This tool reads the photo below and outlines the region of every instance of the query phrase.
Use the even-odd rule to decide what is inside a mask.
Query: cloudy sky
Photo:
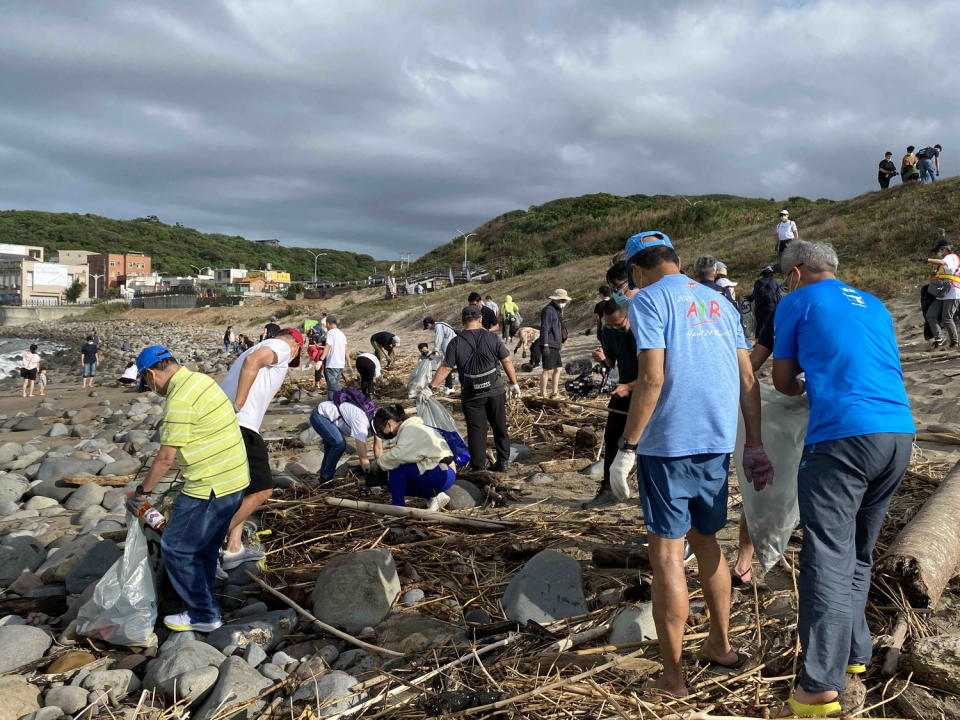
[[[677,2],[659,3],[622,0],[178,0],[144,3],[133,0],[22,0],[4,3],[0,32],[0,208],[95,213],[120,218],[154,215],[208,231],[279,238],[286,244],[351,249],[384,258],[405,251],[418,255],[501,213],[561,197],[604,191],[618,194],[722,192],[765,197],[849,197],[875,188],[875,167],[883,151],[941,142],[946,176],[960,163],[957,78],[960,5],[956,0],[892,2],[882,0]]]

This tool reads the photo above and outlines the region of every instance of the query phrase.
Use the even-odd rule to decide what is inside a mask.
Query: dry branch
[[[434,521],[442,524],[479,530],[494,531],[508,530],[514,527],[514,523],[492,519],[463,517],[440,512],[435,512],[408,507],[404,507],[340,498],[327,497],[323,499],[328,505],[366,511],[389,516]]]

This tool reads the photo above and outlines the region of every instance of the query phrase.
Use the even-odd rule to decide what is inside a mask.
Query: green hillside
[[[117,220],[93,215],[10,210],[0,212],[0,242],[44,246],[46,253],[61,249],[79,249],[100,252],[134,251],[150,254],[154,270],[165,274],[188,275],[196,272],[191,266],[236,267],[242,263],[249,269],[260,269],[270,262],[275,269],[291,272],[293,280],[312,280],[314,260],[304,249],[256,244],[238,236],[204,233],[181,225],[170,226],[154,218],[140,218],[132,220]],[[322,248],[327,255],[320,258],[317,268],[319,279],[334,280],[363,279],[374,272],[374,259],[368,255]]]
[[[469,260],[480,264],[501,260],[511,274],[558,265],[587,255],[608,254],[622,248],[625,239],[642,228],[659,228],[674,236],[685,238],[699,238],[710,232],[767,222],[776,217],[782,202],[725,195],[688,196],[644,195],[619,196],[602,193],[556,200],[524,210],[516,210],[500,216],[477,228],[467,244]],[[417,263],[418,267],[461,265],[463,257],[463,241],[460,237],[424,255]],[[810,201],[804,198],[790,198],[786,203],[794,212],[832,204],[829,200]]]
[[[928,268],[909,262],[910,257],[926,254],[942,227],[952,239],[956,229],[956,208],[960,206],[960,178],[949,178],[930,185],[897,186],[841,201],[812,200],[796,197],[778,201],[722,195],[690,196],[619,196],[600,194],[561,199],[504,214],[475,229],[467,250],[471,262],[490,265],[502,259],[508,276],[543,268],[550,268],[588,256],[610,255],[622,249],[627,237],[642,230],[659,229],[670,235],[686,263],[691,264],[699,254],[710,253],[729,264],[732,277],[750,286],[762,266],[775,263],[777,212],[788,207],[804,239],[832,242],[838,251],[841,277],[886,298],[915,288],[929,275]],[[455,239],[423,256],[416,264],[421,267],[452,265],[457,268],[463,261],[463,239]],[[602,279],[594,276],[587,285],[595,286]]]

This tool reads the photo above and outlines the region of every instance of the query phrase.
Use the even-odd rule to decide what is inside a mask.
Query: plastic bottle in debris
[[[138,516],[146,524],[158,532],[162,530],[167,525],[167,520],[163,513],[158,510],[151,503],[144,503],[140,508]]]

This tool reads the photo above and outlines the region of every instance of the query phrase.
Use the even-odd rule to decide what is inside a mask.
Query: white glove
[[[425,387],[419,391],[418,398],[421,399],[428,399],[432,397],[433,393],[430,387]]]
[[[631,497],[631,489],[628,478],[636,463],[636,453],[619,450],[610,468],[610,482],[611,488],[614,494],[619,500],[624,501]]]
[[[508,395],[512,398],[519,398],[521,395],[521,389],[518,383],[514,383],[510,385]]]

